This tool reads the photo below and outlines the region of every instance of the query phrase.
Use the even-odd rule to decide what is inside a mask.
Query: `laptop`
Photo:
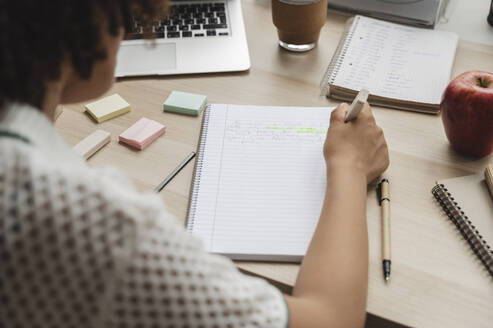
[[[116,77],[147,75],[162,75],[236,71],[249,70],[250,62],[240,0],[227,0],[217,1],[197,0],[193,1],[175,0],[172,4],[169,17],[148,28],[143,28],[138,20],[134,18],[132,30],[123,40],[118,54],[116,72]],[[145,40],[144,36],[152,34],[154,41]]]

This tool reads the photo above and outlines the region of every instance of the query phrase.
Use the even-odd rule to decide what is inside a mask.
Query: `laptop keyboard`
[[[143,27],[137,18],[133,20],[132,32],[125,34],[125,40],[134,40],[146,38],[167,39],[182,38],[205,37],[218,37],[230,35],[226,13],[225,2],[202,2],[191,4],[172,4],[170,11],[170,15],[167,19],[157,22],[151,27]]]

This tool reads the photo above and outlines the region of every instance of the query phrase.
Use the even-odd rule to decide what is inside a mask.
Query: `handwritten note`
[[[191,232],[203,240],[208,251],[224,254],[237,259],[300,260],[305,253],[319,217],[325,190],[325,165],[322,149],[330,119],[330,108],[263,107],[225,105],[212,105],[208,114],[207,128],[204,136],[203,157],[199,156],[197,176],[201,177],[191,202],[196,207],[189,220]]]
[[[331,84],[352,90],[368,89],[372,95],[389,98],[429,104],[439,104],[442,93],[449,81],[457,43],[457,36],[453,33],[409,27],[360,16],[356,16],[337,67],[331,78]]]

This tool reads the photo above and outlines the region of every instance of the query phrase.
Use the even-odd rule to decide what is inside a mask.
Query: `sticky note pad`
[[[165,133],[165,126],[153,120],[148,119],[143,117],[122,133],[119,137],[119,141],[125,143],[138,149],[142,150],[152,143],[157,138]]]
[[[81,141],[73,147],[73,150],[80,155],[85,159],[87,159],[103,147],[110,142],[111,138],[110,133],[102,130],[97,130],[86,137]]]
[[[204,108],[206,104],[207,100],[206,96],[176,91],[173,91],[170,95],[166,100],[163,106],[164,111],[173,112],[189,115],[193,115],[195,116],[199,115]]]
[[[115,117],[128,112],[131,110],[130,106],[121,96],[117,94],[113,94],[113,95],[106,97],[92,103],[85,105],[86,111],[99,123],[100,123]]]

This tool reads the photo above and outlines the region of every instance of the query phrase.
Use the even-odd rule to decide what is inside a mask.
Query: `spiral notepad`
[[[493,278],[493,251],[491,247],[493,244],[493,201],[490,196],[486,182],[482,176],[477,175],[463,177],[439,181],[436,186],[432,189],[432,193],[439,203],[445,213],[455,225],[463,237],[468,243],[472,250],[483,264],[488,272]]]
[[[410,27],[357,15],[348,21],[345,31],[322,80],[321,85],[322,93],[334,98],[347,101],[352,100],[360,89],[366,89],[370,91],[370,96],[368,100],[371,104],[400,109],[430,113],[438,113],[441,96],[449,81],[459,37],[454,33]]]
[[[326,107],[291,107],[247,106],[214,104],[206,107],[200,140],[190,203],[187,226],[189,232],[203,241],[205,247],[209,252],[222,254],[234,259],[299,262],[305,254],[319,218],[326,186],[326,172],[322,149],[330,119],[331,109]]]

